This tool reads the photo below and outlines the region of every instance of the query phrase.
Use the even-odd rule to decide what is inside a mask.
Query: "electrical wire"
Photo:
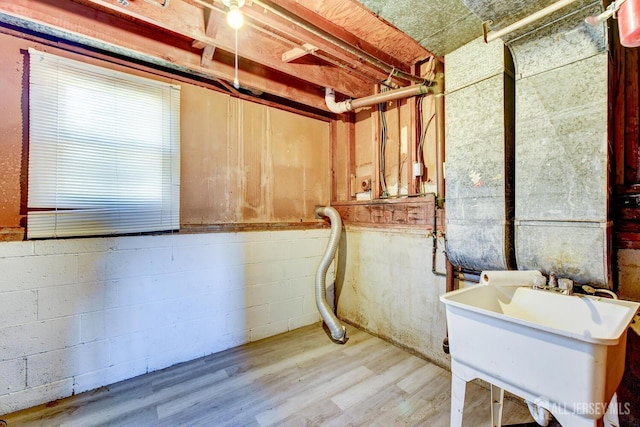
[[[386,171],[386,167],[385,156],[386,152],[387,132],[387,126],[385,114],[385,103],[378,104],[378,109],[380,120],[380,169],[380,180],[381,188],[382,192],[381,197],[388,197],[389,195],[385,177]]]
[[[435,112],[430,118],[427,123],[420,138],[420,140],[418,146],[418,160],[423,163],[424,163],[423,156],[423,151],[424,143],[426,138],[426,134],[428,130],[436,115],[435,116]]]

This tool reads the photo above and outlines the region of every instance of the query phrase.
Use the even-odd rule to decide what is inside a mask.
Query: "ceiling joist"
[[[421,80],[410,73],[413,65],[358,37],[340,25],[306,7],[325,3],[314,0],[248,0],[242,9],[246,23],[238,32],[239,79],[242,89],[255,90],[326,110],[323,98],[324,88],[329,86],[346,97],[358,98],[373,94],[375,84],[392,76],[392,82],[401,87]],[[136,55],[157,58],[200,76],[207,76],[222,83],[231,93],[240,94],[229,84],[234,78],[235,31],[226,24],[226,7],[218,0],[172,0],[160,8],[156,1],[129,0],[126,6],[118,0],[0,0],[0,12],[34,22],[45,27],[61,31],[103,43],[112,51],[129,51]],[[430,57],[429,51],[410,45],[410,57]],[[377,20],[382,32],[393,35],[399,31]],[[339,0],[351,4],[358,4],[353,0]]]

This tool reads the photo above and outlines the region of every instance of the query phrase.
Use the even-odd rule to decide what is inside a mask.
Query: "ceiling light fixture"
[[[244,19],[240,9],[244,4],[246,0],[223,0],[224,5],[229,8],[227,15],[227,21],[230,27],[237,29],[241,27],[244,23]]]
[[[240,9],[244,4],[246,0],[223,0],[224,5],[228,7],[229,11],[227,14],[227,21],[230,27],[232,27],[235,31],[235,55],[234,80],[233,85],[236,89],[240,88],[238,77],[238,29],[244,24],[244,19]]]

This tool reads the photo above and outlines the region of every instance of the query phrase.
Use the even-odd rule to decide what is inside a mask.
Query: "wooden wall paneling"
[[[332,159],[331,163],[332,177],[332,185],[331,202],[342,202],[350,200],[355,196],[352,192],[352,176],[355,172],[352,167],[353,155],[352,156],[353,138],[352,133],[353,129],[352,114],[342,115],[331,121],[331,148]]]
[[[22,237],[21,221],[26,213],[26,164],[28,125],[27,118],[28,110],[23,109],[23,103],[28,102],[27,93],[27,66],[28,56],[20,51],[25,48],[25,43],[18,39],[0,34],[0,56],[3,64],[0,69],[0,87],[2,91],[0,102],[0,158],[0,240],[14,240]]]
[[[182,224],[209,224],[217,222],[231,222],[235,220],[235,201],[230,197],[238,197],[238,193],[230,193],[226,190],[230,187],[228,171],[238,165],[229,158],[229,116],[228,105],[230,101],[229,96],[199,87],[183,84],[181,90],[181,220]]]
[[[375,200],[379,199],[382,193],[380,165],[381,145],[380,133],[381,125],[377,105],[369,109],[369,123],[371,131],[371,138],[368,142],[368,147],[370,151],[371,161],[371,168],[370,172],[371,182],[371,198]],[[380,89],[376,88],[375,92],[378,93]]]
[[[399,101],[393,101],[386,104],[385,114],[387,125],[387,138],[385,154],[385,177],[389,196],[398,196],[401,184],[399,181],[400,175],[400,158],[401,154],[400,139]]]
[[[413,190],[412,167],[413,159],[412,152],[414,134],[411,130],[415,128],[415,123],[414,118],[411,113],[413,105],[415,107],[415,98],[409,98],[400,101],[400,132],[401,154],[401,181],[404,194],[412,194]]]
[[[353,170],[355,175],[354,184],[355,188],[354,193],[361,192],[361,182],[364,180],[370,180],[374,199],[378,193],[379,182],[374,164],[374,160],[377,155],[377,143],[378,139],[377,132],[377,128],[375,124],[377,120],[377,111],[373,109],[360,109],[354,113],[354,130],[355,136],[353,152],[354,166]]]
[[[358,186],[356,179],[356,154],[355,150],[356,144],[355,119],[355,113],[349,113],[348,128],[348,150],[349,161],[348,165],[349,169],[349,190],[348,192],[350,200],[354,200],[356,196],[355,196]]]
[[[239,131],[236,141],[239,147],[240,162],[240,168],[242,172],[240,189],[242,201],[239,222],[264,222],[272,210],[271,200],[267,197],[267,193],[271,191],[271,178],[268,174],[270,167],[270,148],[266,133],[267,123],[267,114],[266,107],[241,101],[238,105],[238,114],[234,124],[233,119],[230,126],[237,126]]]
[[[266,179],[272,181],[268,184],[272,188],[273,210],[273,218],[278,221],[304,222],[315,220],[315,205],[330,205],[331,173],[330,127],[329,123],[300,116],[287,112],[274,109],[269,109],[269,145],[271,152],[271,171]]]
[[[341,216],[344,223],[348,225],[352,225],[369,227],[392,228],[407,228],[424,230],[425,233],[433,229],[433,218],[435,205],[433,198],[416,198],[408,199],[404,198],[402,199],[388,199],[383,201],[367,202],[335,203],[334,206]]]

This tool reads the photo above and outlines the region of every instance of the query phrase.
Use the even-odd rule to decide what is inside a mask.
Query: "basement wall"
[[[0,380],[0,415],[99,387],[320,321],[315,304],[314,275],[328,241],[329,229],[284,231],[147,236],[0,243]],[[326,282],[333,283],[334,269],[332,264]]]
[[[444,366],[449,366],[448,358],[442,350],[442,342],[446,332],[445,311],[438,297],[445,292],[445,279],[432,273],[431,260],[432,240],[423,230],[379,229],[347,226],[340,243],[336,283],[336,295],[338,302],[338,316],[348,322]],[[443,252],[439,250],[437,256],[438,271],[443,272],[445,268]],[[444,245],[440,239],[440,249]]]
[[[0,151],[0,240],[23,240],[26,215],[28,156],[28,47],[100,66],[175,84],[181,86],[181,226],[237,229],[237,224],[261,225],[277,223],[280,227],[294,223],[298,226],[322,224],[315,218],[314,205],[329,205],[331,189],[331,159],[330,126],[328,119],[309,117],[278,109],[271,105],[239,99],[212,89],[210,85],[175,79],[165,73],[143,71],[55,48],[42,43],[0,33],[0,85],[4,93],[0,101]]]
[[[314,205],[328,205],[331,191],[331,149],[328,120],[300,115],[262,103],[239,99],[212,89],[211,84],[188,81],[155,70],[139,70],[53,47],[48,43],[0,33],[0,116],[0,332],[0,415],[95,388],[320,321],[314,297],[314,274],[328,242],[329,228],[314,216]],[[28,57],[26,52],[29,47],[181,86],[181,233],[142,236],[23,241],[27,194],[28,148]],[[333,267],[326,282],[333,283]]]

